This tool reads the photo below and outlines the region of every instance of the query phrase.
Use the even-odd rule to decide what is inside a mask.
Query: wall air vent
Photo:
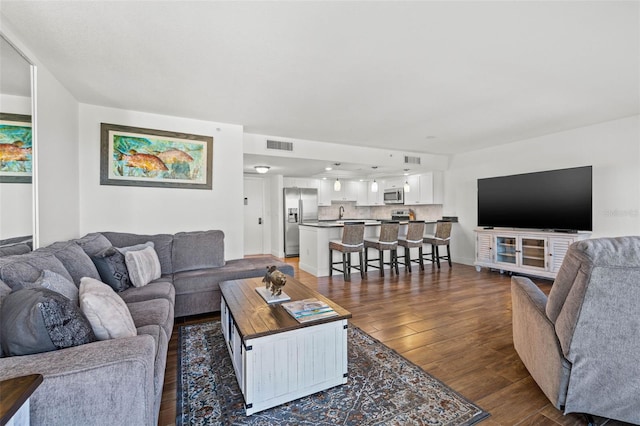
[[[421,157],[417,156],[409,156],[405,155],[404,158],[404,162],[405,164],[409,164],[420,165],[421,163]]]
[[[291,142],[279,141],[271,140],[267,140],[267,149],[278,150],[289,151],[293,151],[293,143]]]

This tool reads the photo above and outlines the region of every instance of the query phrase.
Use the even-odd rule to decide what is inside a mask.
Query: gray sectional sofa
[[[153,235],[143,235],[113,232],[93,233],[75,240],[60,242],[24,254],[0,256],[0,319],[7,309],[3,310],[3,299],[6,309],[19,290],[41,278],[45,269],[66,278],[78,287],[84,276],[101,280],[94,258],[111,247],[121,248],[152,242],[160,264],[161,276],[142,287],[131,287],[117,293],[126,304],[138,332],[133,336],[92,342],[45,352],[12,356],[0,350],[0,380],[35,373],[43,374],[44,381],[32,396],[30,410],[32,425],[152,425],[157,424],[163,386],[167,352],[175,317],[219,311],[220,305],[219,283],[227,280],[263,276],[268,265],[275,264],[284,274],[293,275],[293,268],[269,256],[224,261],[224,235],[221,230]],[[6,321],[0,327],[0,347],[5,348],[6,332],[14,333]]]

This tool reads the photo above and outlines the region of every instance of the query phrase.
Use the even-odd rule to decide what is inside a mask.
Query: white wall
[[[522,141],[453,156],[449,169],[445,174],[445,197],[442,214],[459,216],[459,222],[452,236],[452,257],[456,262],[472,264],[475,256],[475,235],[473,231],[477,223],[477,179],[489,177],[590,165],[593,166],[593,237],[640,235],[640,115]]]
[[[0,183],[0,240],[13,237],[31,235],[32,233],[32,184],[28,183]],[[28,97],[0,94],[0,112],[16,114],[31,115],[31,99]]]
[[[243,177],[242,126],[189,119],[81,104],[80,109],[79,179],[80,183],[80,229],[82,234],[97,231],[116,231],[142,233],[170,233],[193,230],[220,229],[225,232],[225,255],[227,259],[243,257]],[[100,186],[100,126],[102,122],[107,123],[210,136],[214,137],[213,150],[213,190],[114,186]]]
[[[78,125],[78,101],[43,67],[39,65],[37,73],[37,104],[36,113],[37,127],[36,154],[37,170],[36,174],[39,246],[45,246],[55,242],[79,237],[79,220]]]

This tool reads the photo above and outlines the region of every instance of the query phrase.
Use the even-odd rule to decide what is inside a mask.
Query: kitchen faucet
[[[339,220],[341,220],[343,218],[344,214],[344,210],[345,210],[343,206],[341,205],[339,208]]]

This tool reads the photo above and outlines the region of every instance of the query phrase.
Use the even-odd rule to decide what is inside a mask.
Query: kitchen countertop
[[[305,222],[300,225],[305,226],[321,228],[343,227],[345,222],[353,222],[364,221],[366,226],[377,226],[381,225],[382,221],[381,220],[365,219],[347,219],[345,220],[329,220],[314,222]],[[410,222],[406,221],[399,221],[400,225],[406,225]],[[433,224],[437,223],[437,221],[425,221],[426,224]]]

